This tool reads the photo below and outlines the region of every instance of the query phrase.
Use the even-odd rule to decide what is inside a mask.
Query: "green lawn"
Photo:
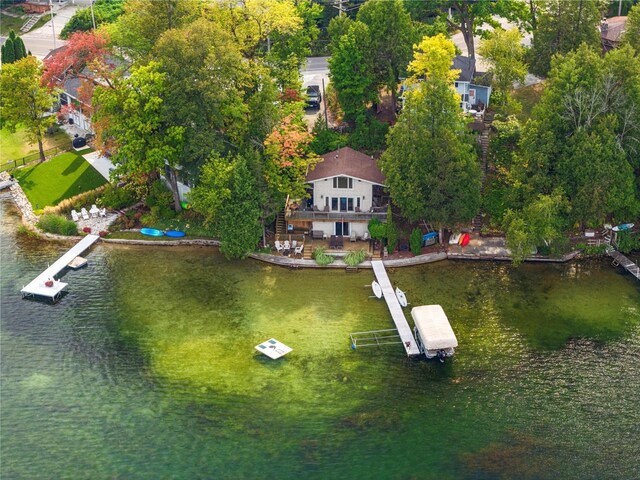
[[[43,163],[22,169],[18,169],[12,172],[17,179],[34,209],[40,209],[46,206],[54,206],[65,199],[96,188],[108,182],[81,156],[74,152],[67,152]]]
[[[536,84],[514,90],[513,91],[513,98],[522,104],[522,111],[515,116],[522,122],[526,122],[531,115],[533,109],[539,101],[543,91],[544,91],[544,82]]]
[[[26,18],[18,18],[8,15],[0,14],[0,34],[7,37],[12,29],[18,34],[22,25],[26,22]]]
[[[38,145],[29,143],[24,130],[18,130],[14,133],[10,133],[6,128],[0,131],[0,164],[13,160],[18,160],[25,156],[38,152]],[[62,146],[67,147],[71,145],[71,141],[68,135],[63,130],[58,130],[53,136],[45,135],[44,146],[45,150],[58,146]]]

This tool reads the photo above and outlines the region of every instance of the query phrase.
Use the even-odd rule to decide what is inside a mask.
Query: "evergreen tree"
[[[27,56],[26,48],[23,41],[20,37],[16,37],[13,42],[15,59],[16,61]]]
[[[565,54],[577,48],[583,43],[598,49],[600,43],[600,36],[597,28],[601,20],[604,3],[598,0],[543,0],[537,5],[536,24],[530,56],[530,68],[536,74],[546,76],[551,66],[551,60],[554,54]]]
[[[228,258],[246,258],[255,248],[262,234],[261,215],[261,196],[257,183],[257,179],[252,167],[255,162],[255,154],[250,153],[246,155],[240,155],[234,160],[228,188],[230,193],[230,200],[225,203],[225,207],[219,212],[217,226],[221,243],[220,251]]]
[[[15,53],[13,41],[10,36],[8,37],[2,47],[2,64],[10,64],[15,62]]]
[[[440,79],[430,79],[419,84],[418,88],[408,92],[405,107],[396,124],[389,133],[387,138],[388,148],[380,159],[393,202],[400,207],[405,217],[411,221],[426,220],[442,228],[471,220],[479,209],[480,197],[481,173],[472,139],[466,129],[465,121],[460,111],[458,100],[450,84]]]
[[[357,21],[350,24],[347,34],[341,36],[334,46],[332,55],[329,60],[330,76],[337,94],[338,101],[344,113],[344,120],[353,126],[357,118],[366,112],[368,103],[375,100],[377,96],[374,77],[372,73],[373,67],[371,51],[371,43],[370,30],[364,23]]]

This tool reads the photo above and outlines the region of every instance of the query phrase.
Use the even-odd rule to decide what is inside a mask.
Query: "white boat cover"
[[[425,349],[428,350],[436,350],[454,348],[458,345],[457,339],[452,329],[445,313],[440,305],[425,305],[416,307],[411,310],[411,314]]]

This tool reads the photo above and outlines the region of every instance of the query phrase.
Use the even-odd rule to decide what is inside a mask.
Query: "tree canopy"
[[[530,53],[530,68],[536,74],[546,76],[551,67],[551,59],[556,54],[566,54],[577,48],[583,43],[598,49],[600,43],[600,35],[597,28],[600,23],[606,2],[599,0],[538,0],[536,8],[536,27],[533,33],[533,41]]]
[[[405,106],[396,124],[390,131],[387,138],[388,148],[383,154],[380,161],[393,202],[399,206],[404,216],[411,221],[426,220],[440,227],[452,227],[458,223],[469,221],[477,213],[480,203],[480,180],[481,174],[476,154],[454,91],[448,83],[437,79],[429,79],[419,84],[418,88],[408,92]]]
[[[47,128],[55,122],[55,116],[48,115],[56,99],[53,91],[41,83],[41,79],[43,72],[43,67],[39,60],[32,56],[28,56],[15,62],[4,65],[0,71],[0,90],[2,94],[0,98],[0,124],[3,128],[7,128],[14,133],[18,127],[24,128],[30,141],[38,144],[41,162],[45,160],[43,145],[43,138]]]

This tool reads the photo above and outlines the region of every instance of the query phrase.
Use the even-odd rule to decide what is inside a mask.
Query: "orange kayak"
[[[470,241],[470,237],[469,233],[464,233],[461,238],[460,241],[460,245],[463,247],[468,245]]]

